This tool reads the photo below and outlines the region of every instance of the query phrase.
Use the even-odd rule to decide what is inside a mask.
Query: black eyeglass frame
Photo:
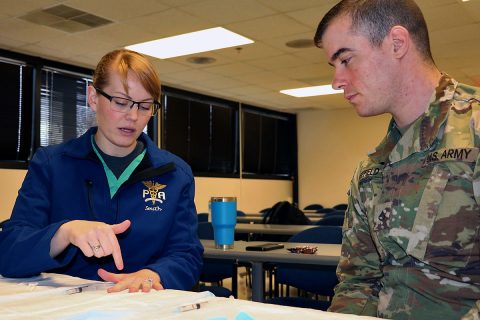
[[[140,108],[140,103],[145,103],[148,101],[142,101],[138,102],[128,98],[115,96],[112,96],[108,94],[99,88],[95,86],[93,86],[94,89],[104,97],[110,101],[111,103],[114,98],[116,98],[123,99],[131,102],[130,111],[136,104],[138,109]],[[147,102],[152,104],[153,108],[150,115],[154,116],[161,107],[161,103],[155,100],[151,101],[153,102]]]

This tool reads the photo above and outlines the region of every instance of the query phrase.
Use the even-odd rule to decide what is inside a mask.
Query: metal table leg
[[[261,262],[252,262],[252,301],[261,302],[263,302],[264,286],[264,280],[263,263]]]

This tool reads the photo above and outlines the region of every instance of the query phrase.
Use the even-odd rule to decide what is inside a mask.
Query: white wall
[[[26,170],[20,170],[0,169],[0,222],[10,217],[11,212],[19,189],[22,183],[26,173]]]
[[[276,202],[285,200],[292,201],[292,181],[276,180],[238,179],[216,178],[209,178],[195,177],[196,188],[195,201],[198,212],[208,212],[208,201],[213,196],[233,196],[237,197],[237,205],[238,209],[248,213],[257,212],[264,208],[270,207]],[[0,222],[9,218],[19,189],[26,174],[26,170],[14,170],[0,169],[0,192],[1,196],[0,207]]]
[[[197,177],[195,179],[196,187],[195,202],[198,212],[208,212],[208,202],[211,197],[226,196],[233,196],[237,197],[237,209],[249,213],[258,212],[263,209],[270,207],[277,202],[286,200],[292,202],[292,182],[283,180],[238,179],[218,178],[209,178]]]
[[[367,153],[375,148],[384,137],[390,119],[389,115],[365,118],[359,117],[353,108],[330,111],[303,111],[297,114],[298,142],[299,198],[299,204],[300,208],[312,203],[318,203],[330,207],[339,203],[347,203],[347,193],[352,175],[360,160],[366,158]]]

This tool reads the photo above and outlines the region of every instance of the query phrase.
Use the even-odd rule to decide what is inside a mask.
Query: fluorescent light
[[[202,52],[210,51],[230,47],[253,43],[254,41],[221,27],[217,27],[165,38],[141,43],[128,46],[125,48],[132,50],[151,56],[162,59]]]
[[[339,90],[333,89],[331,85],[325,85],[321,86],[316,86],[300,88],[293,89],[281,90],[280,93],[293,96],[296,97],[307,97],[312,96],[325,95],[343,93],[343,90]]]

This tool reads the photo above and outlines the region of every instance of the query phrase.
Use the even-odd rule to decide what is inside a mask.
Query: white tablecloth
[[[377,318],[365,317],[325,312],[309,309],[294,308],[253,302],[249,301],[214,297],[210,292],[197,293],[193,292],[173,290],[153,291],[149,293],[132,293],[124,292],[109,294],[102,288],[98,290],[72,294],[66,294],[67,290],[81,286],[96,284],[97,282],[62,275],[45,273],[38,277],[23,279],[16,279],[0,278],[0,319],[5,320],[33,319],[38,320],[48,319],[81,320],[89,319],[96,320],[117,319],[121,320],[134,319],[165,319],[248,320],[273,319],[330,320],[364,320]],[[200,303],[200,309],[181,312],[179,307],[192,305]]]

